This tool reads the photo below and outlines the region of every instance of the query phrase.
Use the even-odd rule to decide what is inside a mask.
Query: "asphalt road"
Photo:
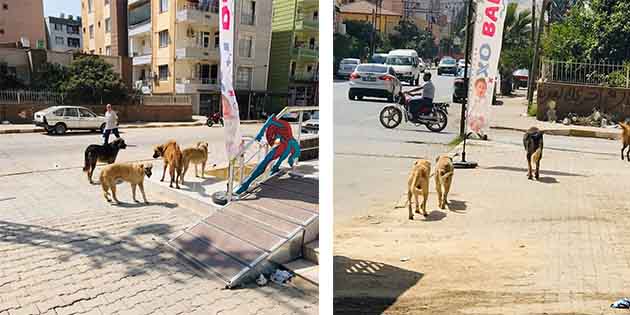
[[[458,135],[461,105],[451,103],[449,110],[449,120],[447,128],[440,133],[433,133],[423,126],[415,126],[403,123],[392,131],[382,127],[378,118],[381,109],[388,104],[385,99],[366,98],[362,101],[349,101],[348,96],[348,81],[336,81],[334,85],[334,115],[334,199],[335,222],[340,222],[359,215],[365,215],[371,209],[392,206],[394,201],[401,195],[404,189],[409,168],[415,159],[424,158],[434,160],[436,156],[449,150],[448,144]],[[453,90],[454,76],[437,76],[436,71],[431,71],[436,89],[436,101],[451,101]],[[410,89],[405,82],[403,90]]]

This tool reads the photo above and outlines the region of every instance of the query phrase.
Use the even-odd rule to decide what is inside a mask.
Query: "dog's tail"
[[[84,172],[88,172],[90,167],[89,159],[90,155],[90,151],[88,150],[85,151],[84,161],[84,165],[83,170]]]

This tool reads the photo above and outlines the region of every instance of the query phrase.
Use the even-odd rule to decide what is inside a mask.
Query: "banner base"
[[[224,206],[228,204],[228,192],[226,191],[219,191],[212,194],[212,201],[216,204],[222,206]]]
[[[461,161],[457,162],[453,162],[453,164],[454,168],[463,169],[472,169],[477,167],[478,165],[478,163],[473,161]]]

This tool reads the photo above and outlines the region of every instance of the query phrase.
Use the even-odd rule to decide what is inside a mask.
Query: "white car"
[[[460,69],[464,69],[465,65],[465,60],[463,59],[459,59],[458,62],[458,70]]]
[[[390,51],[385,64],[392,66],[399,80],[408,82],[411,85],[419,85],[421,74],[424,70],[420,62],[421,60],[415,50],[411,49],[401,49]]]
[[[388,101],[393,101],[396,96],[400,93],[402,87],[400,82],[393,67],[391,66],[380,64],[360,64],[351,75],[349,84],[350,86],[348,96],[351,101],[357,98],[360,100],[365,96],[374,97],[383,97],[388,99]]]
[[[319,113],[318,111],[311,115],[310,119],[302,123],[302,130],[301,128],[302,133],[311,134],[318,134],[319,126]]]
[[[69,130],[90,130],[94,131],[99,130],[101,133],[105,127],[105,117],[97,115],[87,108],[78,106],[53,106],[37,112],[34,115],[34,122],[36,126],[43,127],[48,133],[63,134]]]
[[[338,71],[337,72],[337,78],[346,79],[348,79],[349,76],[361,62],[360,59],[352,58],[345,58],[341,60]]]

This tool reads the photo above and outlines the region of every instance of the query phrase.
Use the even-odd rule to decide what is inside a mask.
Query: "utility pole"
[[[536,7],[536,0],[532,0],[532,12],[531,31],[531,44],[534,45],[535,43],[535,25]]]
[[[541,11],[539,18],[538,32],[537,32],[535,45],[532,64],[531,69],[533,70],[529,73],[528,80],[528,92],[527,96],[528,100],[528,110],[530,109],[533,102],[533,98],[534,86],[537,76],[540,48],[539,50],[541,36],[544,26],[544,14],[546,7],[550,4],[549,0],[543,0]]]

